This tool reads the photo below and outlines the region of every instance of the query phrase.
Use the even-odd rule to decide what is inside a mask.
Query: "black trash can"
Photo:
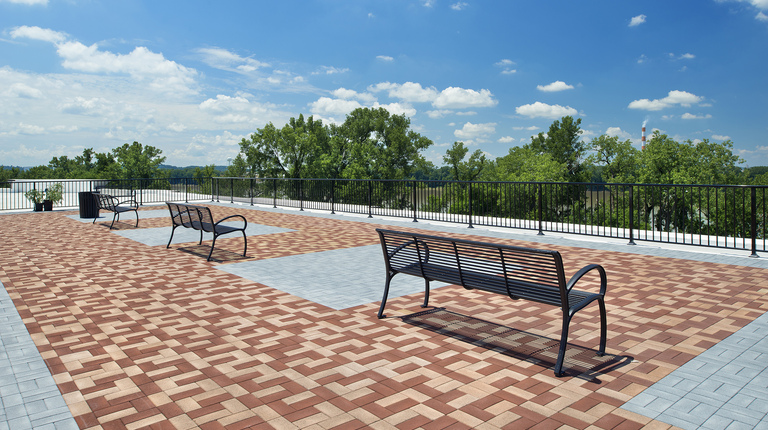
[[[91,192],[78,192],[79,202],[79,208],[80,218],[96,218],[98,214],[98,205],[95,194]]]

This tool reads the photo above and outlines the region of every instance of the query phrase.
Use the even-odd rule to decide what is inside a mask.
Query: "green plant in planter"
[[[45,194],[42,190],[33,189],[25,192],[24,194],[26,198],[32,201],[35,205],[35,211],[41,211],[42,209],[43,202],[45,198]]]
[[[57,203],[63,199],[63,187],[62,183],[55,183],[45,190],[46,199],[51,201],[53,203]]]

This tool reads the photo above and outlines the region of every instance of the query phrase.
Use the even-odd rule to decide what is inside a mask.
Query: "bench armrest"
[[[214,227],[225,221],[229,219],[236,218],[238,218],[242,220],[243,224],[242,230],[247,228],[247,221],[244,216],[240,215],[232,215],[224,218],[214,223]]]
[[[138,202],[134,199],[127,199],[129,200],[120,201],[116,204],[118,205],[122,205],[128,203],[133,203],[128,205],[129,207],[138,208],[139,206]]]
[[[566,290],[570,292],[577,282],[585,275],[592,270],[597,269],[599,273],[601,279],[600,284],[600,290],[599,295],[604,296],[606,292],[607,286],[607,280],[606,273],[604,269],[601,265],[595,264],[591,264],[584,267],[571,277],[566,286]]]
[[[390,259],[401,250],[411,245],[416,245],[418,249],[418,247],[421,242],[421,253],[423,263],[429,263],[429,248],[427,244],[423,241],[413,239],[403,243],[392,250],[392,252],[388,254],[388,258]]]

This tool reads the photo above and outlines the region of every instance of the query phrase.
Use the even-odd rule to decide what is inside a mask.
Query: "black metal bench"
[[[96,199],[97,205],[98,206],[95,212],[93,224],[98,219],[100,210],[105,210],[113,213],[113,219],[109,229],[112,229],[116,220],[118,220],[121,213],[133,211],[136,215],[136,227],[138,227],[139,218],[137,210],[139,206],[137,202],[133,199],[125,200],[121,202],[114,196],[107,194],[93,193]],[[127,203],[131,205],[128,206],[121,206]]]
[[[392,278],[399,273],[425,278],[425,298],[422,307],[428,307],[430,281],[438,281],[461,286],[469,290],[475,289],[509,296],[513,299],[524,299],[561,308],[563,312],[563,320],[559,352],[554,371],[556,376],[562,376],[562,369],[570,322],[575,313],[594,301],[599,303],[601,321],[599,355],[604,356],[607,336],[606,313],[604,298],[607,286],[606,272],[602,266],[595,264],[585,266],[566,282],[562,259],[559,252],[464,240],[387,230],[377,229],[383,250],[387,273],[384,294],[378,314],[382,318]],[[600,292],[589,292],[572,289],[585,274],[596,269],[600,277]]]
[[[242,232],[244,240],[244,247],[243,256],[246,257],[247,245],[247,240],[245,231],[247,227],[247,220],[241,215],[230,215],[214,223],[210,208],[203,206],[166,202],[170,212],[172,223],[172,229],[167,248],[170,247],[174,232],[177,227],[191,228],[200,231],[200,239],[198,245],[202,243],[204,232],[208,232],[213,234],[213,240],[207,260],[210,261],[216,240],[219,236],[238,231]],[[242,227],[238,227],[224,224],[222,222],[237,218],[241,219],[243,223]]]

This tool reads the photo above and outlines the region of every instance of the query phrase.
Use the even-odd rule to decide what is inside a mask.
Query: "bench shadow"
[[[141,226],[136,227],[136,221],[135,219],[131,221],[116,221],[112,227],[112,231],[119,230],[126,230],[141,229]],[[95,224],[109,229],[112,220],[107,220],[102,222],[98,220]]]
[[[444,308],[435,308],[413,314],[397,317],[409,324],[518,359],[526,361],[546,368],[553,369],[557,360],[559,340],[550,338],[449,311]],[[564,362],[563,376],[575,377],[595,383],[601,383],[599,376],[630,364],[634,358],[629,356],[606,354],[602,357],[597,355],[596,350],[568,343]]]
[[[240,253],[231,251],[225,249],[221,249],[217,247],[213,251],[210,262],[224,263],[237,262],[253,259],[250,257],[242,255],[242,250]],[[210,245],[198,245],[193,245],[176,247],[175,249],[195,256],[200,257],[204,260],[207,258],[211,250]]]

